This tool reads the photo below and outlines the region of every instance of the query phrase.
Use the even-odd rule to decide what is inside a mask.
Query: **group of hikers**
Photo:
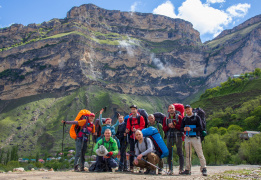
[[[87,144],[91,134],[95,137],[96,144],[92,151],[97,154],[96,161],[89,169],[89,171],[99,172],[112,171],[118,167],[118,172],[134,172],[134,166],[139,167],[142,174],[142,170],[146,169],[145,174],[162,174],[162,171],[169,175],[174,175],[173,166],[173,148],[175,144],[177,149],[177,154],[179,158],[179,170],[178,174],[183,175],[191,175],[191,167],[192,147],[193,147],[200,161],[202,175],[207,177],[206,161],[204,157],[201,143],[203,138],[202,133],[204,129],[204,122],[200,116],[194,110],[190,105],[183,106],[182,104],[170,104],[168,107],[168,112],[167,116],[161,113],[161,118],[155,117],[157,114],[143,115],[136,105],[130,105],[131,114],[125,116],[118,114],[116,124],[112,125],[112,118],[102,118],[104,108],[100,111],[99,120],[95,121],[95,114],[87,110],[81,110],[74,121],[62,121],[63,124],[72,124],[70,131],[71,137],[75,139],[76,145],[76,151],[74,165],[74,170],[78,172],[84,170],[85,155],[87,148]],[[162,158],[167,157],[167,162],[170,170],[165,171],[163,167],[164,163]],[[183,141],[185,142],[186,162],[185,170],[184,171]],[[129,150],[127,155],[129,155],[129,167],[127,164],[126,152],[129,145]],[[120,151],[120,161],[116,158]],[[98,133],[98,126],[102,129]],[[182,109],[177,110],[177,107]],[[163,140],[166,139],[166,144]],[[185,111],[186,116],[183,115]]]

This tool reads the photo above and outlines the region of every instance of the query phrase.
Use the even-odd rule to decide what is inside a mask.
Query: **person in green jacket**
[[[160,134],[162,138],[163,140],[164,138],[164,133],[162,124],[159,123],[155,121],[155,118],[153,114],[151,114],[148,116],[149,126],[152,126],[156,128]],[[162,170],[163,166],[163,159],[160,159],[159,162],[159,166]],[[160,174],[161,174],[161,171],[157,172]]]
[[[111,137],[111,131],[110,129],[106,129],[104,133],[104,137],[99,140],[96,144],[93,151],[96,153],[97,153],[96,150],[97,150],[103,145],[109,153],[105,154],[102,156],[97,155],[96,162],[97,163],[96,165],[95,172],[99,172],[103,171],[102,166],[102,164],[106,163],[108,167],[108,170],[111,171],[111,168],[116,168],[117,166],[117,162],[112,158],[113,154],[114,156],[118,154],[118,148],[116,140]]]

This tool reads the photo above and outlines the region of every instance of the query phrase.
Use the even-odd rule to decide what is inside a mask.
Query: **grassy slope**
[[[224,109],[228,107],[238,107],[243,103],[252,99],[255,99],[256,97],[261,95],[261,79],[254,79],[256,80],[249,81],[245,84],[243,84],[239,86],[233,86],[223,91],[217,96],[211,98],[203,99],[197,101],[193,103],[192,104],[193,107],[200,107],[204,109],[208,114],[212,114],[213,111],[221,109]]]
[[[36,96],[25,98],[21,100],[16,100],[5,107],[0,116],[0,129],[1,133],[0,140],[4,142],[0,143],[0,147],[8,147],[12,144],[19,144],[22,148],[19,152],[26,156],[37,151],[44,152],[46,151],[53,152],[61,150],[62,134],[62,126],[60,122],[62,119],[67,120],[74,120],[74,119],[79,111],[84,108],[91,110],[92,112],[96,112],[103,107],[107,105],[108,109],[104,116],[111,117],[114,115],[113,108],[115,108],[123,114],[129,112],[129,104],[137,104],[138,107],[146,109],[150,114],[157,111],[164,112],[167,104],[175,101],[167,97],[138,96],[115,93],[110,91],[100,89],[94,86],[80,88],[76,91],[64,96],[59,97],[50,95],[45,95],[40,98]],[[70,138],[68,133],[70,126],[66,126],[65,143],[65,147],[74,147],[74,141]],[[7,139],[13,139],[9,142],[5,143]],[[16,129],[21,125],[21,130]]]

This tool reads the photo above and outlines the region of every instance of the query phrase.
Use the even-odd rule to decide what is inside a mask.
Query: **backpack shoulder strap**
[[[149,137],[145,137],[144,139],[146,150],[148,149],[148,145],[147,141],[148,139],[147,138]]]
[[[138,115],[137,120],[138,120],[138,124],[140,124],[140,119],[141,115]]]

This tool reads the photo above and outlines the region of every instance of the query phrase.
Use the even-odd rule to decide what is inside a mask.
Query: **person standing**
[[[145,123],[144,118],[140,115],[138,113],[138,109],[136,105],[131,105],[133,106],[130,106],[131,111],[131,115],[129,117],[127,121],[126,132],[127,133],[129,134],[130,151],[133,153],[134,153],[135,141],[135,131],[137,130],[141,130],[145,128]],[[133,171],[133,166],[134,156],[130,155],[130,171]]]
[[[163,129],[165,133],[167,136],[167,145],[169,152],[168,160],[169,170],[169,174],[172,175],[173,175],[173,161],[172,163],[173,156],[173,152],[174,142],[176,145],[177,149],[177,153],[179,157],[179,175],[182,171],[183,173],[184,163],[184,159],[182,149],[182,138],[183,134],[180,130],[181,125],[182,121],[182,116],[177,113],[176,114],[175,107],[172,103],[168,107],[168,112],[169,112],[168,116],[164,118],[163,123]]]
[[[194,147],[196,153],[200,161],[201,168],[200,169],[202,173],[203,176],[207,176],[206,161],[203,153],[201,141],[200,136],[200,134],[202,130],[202,123],[200,117],[192,112],[192,108],[190,105],[186,105],[185,108],[186,116],[183,120],[181,126],[181,131],[185,132],[186,134],[185,142],[186,160],[186,166],[185,170],[180,174],[189,175],[191,174],[191,161],[192,151],[192,147]]]
[[[118,119],[119,123],[118,128],[116,135],[116,136],[119,140],[120,144],[120,153],[121,157],[120,160],[119,167],[118,171],[127,171],[127,167],[126,152],[127,143],[126,132],[126,123],[124,121],[124,116],[120,115]]]
[[[85,155],[87,148],[87,144],[89,136],[92,132],[93,135],[95,132],[95,126],[93,123],[93,122],[95,118],[95,114],[93,113],[88,114],[86,110],[81,110],[78,114],[75,121],[66,121],[62,120],[62,123],[75,125],[75,128],[73,128],[76,134],[75,140],[76,146],[76,151],[74,163],[74,171],[79,172],[79,171],[84,171]],[[80,170],[78,168],[78,164],[80,164]],[[80,163],[78,163],[78,161],[80,158]]]

